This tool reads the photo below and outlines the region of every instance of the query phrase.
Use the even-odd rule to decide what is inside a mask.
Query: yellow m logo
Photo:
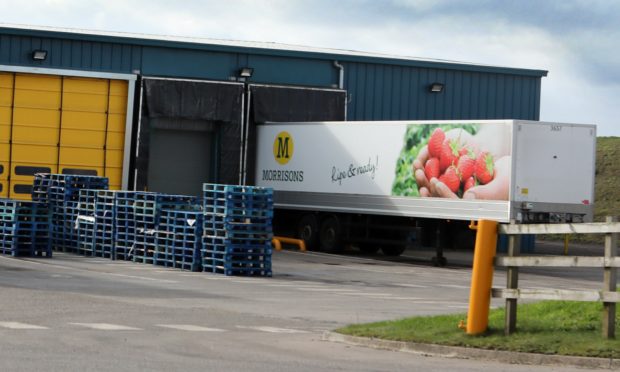
[[[282,165],[287,164],[293,155],[294,149],[294,145],[293,140],[291,136],[288,132],[284,131],[277,134],[273,146],[273,151],[274,157],[277,162]]]

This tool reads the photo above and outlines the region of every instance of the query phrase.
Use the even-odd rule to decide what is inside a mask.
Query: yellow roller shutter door
[[[0,165],[6,169],[0,173],[1,195],[21,199],[30,199],[29,188],[35,172],[79,173],[109,177],[111,189],[120,189],[124,143],[127,94],[127,81],[26,74],[0,73],[0,159]]]

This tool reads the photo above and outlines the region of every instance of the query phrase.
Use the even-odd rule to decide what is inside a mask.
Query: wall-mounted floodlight
[[[437,82],[429,85],[429,92],[434,93],[441,93],[444,89],[444,84],[442,83],[437,83]]]
[[[44,61],[47,57],[48,52],[45,50],[34,50],[32,53],[32,59],[35,60],[40,61]]]
[[[252,76],[253,72],[253,68],[246,67],[239,69],[239,76],[241,77],[248,78]]]

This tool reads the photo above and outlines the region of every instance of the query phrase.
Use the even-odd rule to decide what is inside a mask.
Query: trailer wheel
[[[401,245],[393,245],[391,246],[385,246],[381,248],[382,251],[384,255],[389,256],[399,256],[405,251],[406,247],[407,246]]]
[[[305,242],[307,248],[311,250],[316,248],[318,239],[319,231],[319,226],[318,219],[316,214],[304,214],[299,220],[297,226],[297,237]]]
[[[328,215],[321,223],[319,239],[321,250],[326,252],[333,253],[341,252],[343,248],[341,242],[342,232],[341,225],[339,219],[336,215]]]

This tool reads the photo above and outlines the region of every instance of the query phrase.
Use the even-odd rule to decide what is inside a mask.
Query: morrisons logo
[[[275,160],[280,164],[283,165],[287,164],[293,155],[294,149],[294,145],[293,140],[290,134],[285,131],[281,131],[276,137],[273,146],[273,152]]]

